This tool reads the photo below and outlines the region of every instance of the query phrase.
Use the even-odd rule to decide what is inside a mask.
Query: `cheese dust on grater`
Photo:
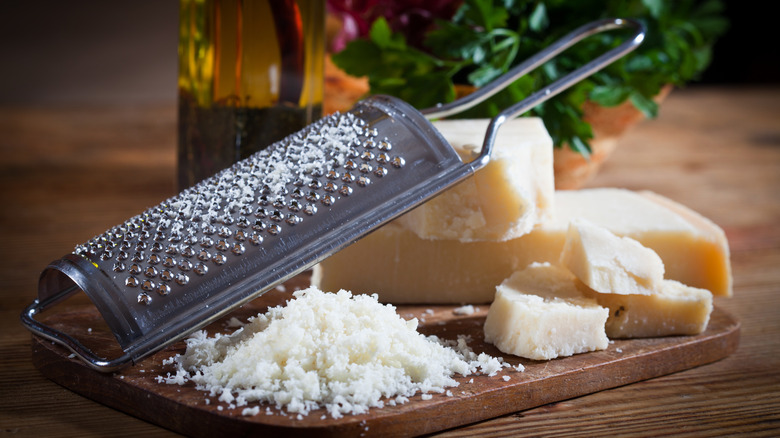
[[[466,376],[477,373],[492,375],[510,365],[501,359],[473,352],[468,346],[466,337],[448,341],[418,333],[416,319],[405,320],[397,314],[394,306],[379,304],[376,295],[353,295],[349,292],[326,293],[312,287],[295,293],[285,306],[274,307],[250,320],[248,324],[229,335],[208,336],[205,331],[197,332],[187,340],[185,353],[172,359],[177,368],[177,374],[158,377],[158,381],[173,384],[195,383],[196,387],[232,407],[246,406],[251,402],[269,403],[292,414],[304,415],[323,407],[335,419],[344,415],[366,413],[369,409],[405,403],[418,392],[426,399],[433,393],[451,394],[446,388],[459,386],[455,375]],[[242,411],[246,416],[260,411],[249,408]]]
[[[229,211],[247,205],[253,200],[258,185],[262,185],[264,194],[285,193],[287,183],[294,181],[301,185],[307,185],[312,182],[312,175],[323,175],[331,164],[343,165],[349,155],[356,155],[354,147],[360,143],[360,136],[365,127],[365,122],[357,118],[351,113],[335,114],[330,118],[321,120],[301,131],[291,134],[286,140],[288,146],[281,148],[265,149],[245,160],[217,174],[211,179],[213,191],[195,190],[185,191],[175,205],[185,218],[191,216],[201,205],[207,207],[204,215],[200,218],[203,223],[209,223],[210,219],[220,217],[220,208]],[[218,193],[228,193],[227,203]]]

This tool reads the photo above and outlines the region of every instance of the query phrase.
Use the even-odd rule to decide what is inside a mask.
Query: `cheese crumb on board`
[[[229,328],[236,328],[240,327],[244,325],[245,324],[233,316],[225,325]]]
[[[422,239],[451,239],[463,241],[502,241],[518,237],[527,233],[538,223],[548,218],[551,213],[554,190],[552,159],[553,155],[552,141],[540,118],[515,118],[504,123],[498,131],[489,163],[467,179],[399,218],[398,221]],[[472,161],[481,149],[490,119],[485,119],[437,120],[434,125],[465,161]]]
[[[259,414],[260,410],[260,406],[254,406],[256,407],[248,408],[244,408],[241,413],[242,416],[253,416]]]
[[[495,300],[489,308],[484,327],[485,341],[493,344],[502,352],[536,360],[545,360],[607,348],[609,342],[605,332],[605,324],[608,317],[608,310],[598,305],[594,299],[585,297],[577,287],[576,278],[566,269],[546,263],[534,263],[513,275],[496,288]]]
[[[659,288],[664,276],[664,265],[660,257],[653,251],[643,246],[635,240],[628,237],[619,237],[608,230],[583,219],[575,219],[570,223],[560,258],[561,264],[567,268],[581,281],[595,291],[604,293],[649,295]]]
[[[364,414],[370,407],[382,407],[386,402],[403,403],[416,394],[444,393],[447,387],[459,386],[453,375],[466,376],[480,371],[489,375],[504,366],[496,359],[484,354],[477,355],[467,347],[465,339],[443,341],[433,336],[424,336],[417,332],[417,319],[403,320],[393,306],[380,304],[375,295],[353,295],[349,292],[325,293],[315,288],[309,288],[295,293],[285,306],[274,307],[252,319],[249,323],[232,334],[209,337],[205,331],[197,332],[186,341],[186,352],[176,358],[178,378],[162,379],[168,383],[177,383],[184,379],[194,382],[197,388],[208,392],[224,403],[268,402],[288,412],[304,415],[323,406],[334,419],[349,414]],[[446,343],[455,343],[460,351],[448,347]]]
[[[453,313],[456,315],[471,315],[478,311],[478,308],[476,308],[472,305],[468,304],[470,305],[466,305],[453,309]]]

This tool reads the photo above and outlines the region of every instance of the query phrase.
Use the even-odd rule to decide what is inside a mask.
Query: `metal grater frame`
[[[634,49],[644,40],[644,26],[632,20],[610,19],[586,24],[468,98],[421,112],[401,100],[386,96],[373,96],[358,103],[349,112],[332,114],[88,241],[45,268],[40,277],[38,298],[21,314],[22,323],[35,334],[64,345],[94,369],[109,372],[135,362],[205,326],[305,270],[373,230],[469,176],[488,163],[497,131],[504,121],[516,117]],[[446,116],[479,103],[524,74],[584,38],[600,31],[629,27],[636,31],[631,39],[501,113],[490,122],[479,157],[465,163],[427,119]],[[125,354],[112,359],[98,357],[72,336],[38,322],[34,315],[81,290],[87,294],[110,328]]]

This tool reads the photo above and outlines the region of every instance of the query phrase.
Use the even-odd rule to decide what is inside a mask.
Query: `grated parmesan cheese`
[[[465,376],[479,372],[493,376],[507,363],[482,353],[478,355],[467,346],[468,338],[461,335],[457,341],[446,341],[417,332],[417,319],[405,320],[396,313],[394,305],[380,305],[376,295],[353,295],[349,292],[325,293],[315,288],[295,292],[287,305],[271,308],[231,334],[208,337],[205,331],[197,332],[188,339],[185,355],[174,357],[177,368],[176,375],[158,379],[170,385],[192,380],[198,389],[207,391],[224,403],[268,402],[292,414],[307,415],[310,411],[324,407],[334,419],[347,414],[362,414],[372,407],[402,404],[419,392],[427,399],[459,384],[453,377],[456,373]],[[256,411],[246,408],[241,412],[245,415]]]

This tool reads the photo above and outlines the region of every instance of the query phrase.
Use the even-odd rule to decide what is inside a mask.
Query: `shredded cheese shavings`
[[[425,336],[417,332],[418,321],[401,319],[393,306],[379,304],[376,295],[353,295],[349,292],[325,293],[313,288],[295,292],[286,306],[273,307],[230,335],[209,336],[203,330],[188,338],[186,354],[174,358],[178,373],[158,381],[173,384],[193,381],[198,389],[207,391],[224,403],[244,406],[249,402],[267,402],[290,413],[306,415],[313,410],[324,408],[334,418],[367,412],[369,408],[404,403],[417,393],[422,393],[425,400],[432,393],[445,393],[445,388],[458,386],[454,374],[465,376],[478,372],[494,376],[501,368],[511,365],[483,353],[478,355],[467,346],[467,338],[461,337],[456,341],[443,341],[433,336]],[[256,410],[243,409],[243,415],[252,415]]]

